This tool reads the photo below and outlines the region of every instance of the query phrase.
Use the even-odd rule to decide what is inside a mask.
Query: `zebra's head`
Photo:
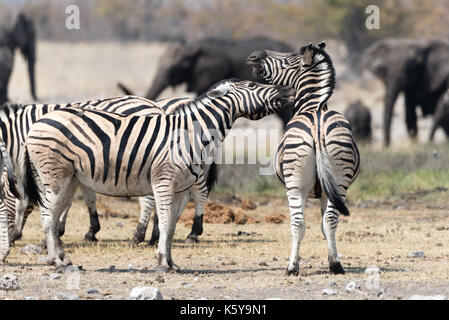
[[[322,104],[329,98],[333,91],[335,83],[335,71],[330,56],[324,51],[325,43],[321,42],[316,46],[310,44],[301,48],[296,52],[286,53],[264,50],[254,51],[247,59],[247,65],[251,67],[255,78],[264,83],[268,83],[293,87],[296,91],[296,102],[300,101],[306,94],[310,94],[312,84],[315,90],[322,90],[318,93],[322,96]]]
[[[219,104],[229,109],[234,118],[245,117],[252,120],[256,120],[285,108],[290,108],[294,105],[295,89],[284,86],[263,84],[252,81],[233,79],[224,80],[210,88],[206,93],[207,97]]]

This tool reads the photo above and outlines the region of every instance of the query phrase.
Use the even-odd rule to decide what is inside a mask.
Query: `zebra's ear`
[[[230,85],[227,83],[219,85],[218,86],[212,89],[207,92],[207,96],[210,98],[218,98],[223,96],[228,93],[230,89]]]
[[[320,49],[324,49],[326,45],[325,41],[323,41],[319,43],[318,46]]]
[[[313,54],[314,56],[312,44],[311,42],[305,49],[303,55],[303,60],[302,62],[303,66],[309,66],[312,64],[313,60]]]

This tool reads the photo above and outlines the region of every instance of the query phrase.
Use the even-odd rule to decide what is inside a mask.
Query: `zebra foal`
[[[56,222],[71,200],[79,184],[96,192],[111,196],[137,196],[154,195],[159,221],[160,237],[156,255],[161,271],[179,270],[171,258],[171,245],[180,208],[184,205],[186,192],[198,180],[202,163],[213,154],[213,150],[219,146],[237,118],[242,117],[257,119],[291,106],[293,102],[294,90],[283,86],[264,85],[249,81],[226,80],[218,84],[199,97],[184,105],[178,114],[149,117],[141,116],[124,116],[112,113],[74,108],[67,108],[52,112],[42,118],[33,125],[25,142],[25,148],[21,158],[21,163],[27,195],[39,203],[48,250],[48,262],[59,267],[72,263],[65,254],[56,232]],[[33,169],[38,173],[36,179],[39,189],[33,182]]]
[[[285,186],[289,204],[292,244],[287,274],[299,275],[299,249],[306,230],[304,215],[305,202],[307,197],[320,198],[322,220],[321,229],[328,245],[328,259],[330,272],[336,274],[344,273],[338,256],[335,238],[339,214],[349,215],[349,211],[344,202],[347,190],[358,174],[360,158],[358,149],[354,141],[350,124],[344,116],[327,108],[327,102],[333,92],[335,84],[335,71],[330,57],[324,50],[325,44],[321,42],[318,46],[308,45],[293,53],[282,53],[265,50],[256,51],[248,57],[247,63],[253,70],[253,74],[263,82],[281,85],[288,85],[296,89],[293,117],[287,125],[285,133],[280,143],[275,157],[276,175]]]

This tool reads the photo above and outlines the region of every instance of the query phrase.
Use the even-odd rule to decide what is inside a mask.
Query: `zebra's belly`
[[[113,181],[106,180],[105,184],[101,181],[95,181],[85,176],[77,176],[78,180],[81,184],[94,192],[110,196],[121,197],[128,197],[141,196],[152,195],[153,193],[150,181],[140,180],[138,181],[130,179],[127,183],[118,182],[117,184]]]

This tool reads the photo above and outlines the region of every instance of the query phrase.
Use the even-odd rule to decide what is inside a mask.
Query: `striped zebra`
[[[179,270],[172,260],[171,247],[176,224],[186,191],[197,181],[202,163],[208,161],[217,147],[221,144],[237,118],[244,117],[254,120],[292,106],[295,92],[292,88],[231,79],[220,82],[201,96],[184,105],[178,114],[153,116],[125,116],[113,113],[75,108],[64,108],[48,114],[35,123],[29,132],[21,158],[20,165],[26,192],[32,201],[39,202],[48,251],[48,262],[60,267],[71,263],[64,250],[56,232],[58,218],[71,201],[77,187],[82,184],[87,188],[109,196],[137,196],[154,195],[159,219],[160,236],[157,251],[158,269],[164,271]],[[33,170],[37,171],[36,186],[33,179]]]
[[[7,141],[7,149],[16,164],[24,140],[27,135],[31,125],[36,121],[49,112],[68,107],[75,107],[108,111],[128,115],[132,114],[141,115],[155,115],[176,112],[178,107],[191,100],[190,98],[184,99],[163,99],[154,102],[146,99],[134,96],[124,96],[115,98],[95,100],[66,104],[32,104],[28,105],[6,104],[0,107],[0,125],[1,137]],[[18,202],[16,216],[16,197],[10,188],[7,180],[3,189],[5,200],[0,205],[0,215],[7,218],[9,240],[10,244],[20,237],[27,218],[32,211],[34,206],[25,198]],[[85,236],[86,240],[96,241],[95,235],[100,229],[96,207],[96,198],[95,193],[81,186],[83,197],[89,211],[90,227]],[[207,186],[192,187],[192,197],[195,201],[196,215],[203,213],[208,191]],[[154,198],[150,196],[139,199],[141,204],[141,216],[146,217],[151,215],[151,211],[154,205]],[[60,237],[64,232],[66,215],[67,217],[68,208],[62,216],[58,229]],[[188,239],[198,237],[196,226],[192,226],[192,231]],[[2,243],[0,249],[4,252],[9,252],[9,245]],[[194,195],[193,191],[201,187],[202,195]],[[203,172],[206,174],[209,170],[207,169]],[[197,197],[201,199],[201,202],[197,201]]]
[[[21,199],[22,197],[16,186],[14,175],[14,169],[12,161],[8,152],[7,151],[5,143],[0,138],[0,172],[5,170],[5,175],[0,178],[0,202],[3,206],[3,202],[6,200],[5,197],[4,186],[7,185],[9,190],[13,194],[16,199]],[[8,235],[9,221],[9,217],[7,213],[0,211],[0,265],[4,264],[7,256],[9,252],[9,239]]]
[[[264,50],[255,52],[248,57],[247,63],[253,70],[255,76],[265,82],[281,85],[289,85],[296,90],[293,118],[288,124],[284,135],[279,145],[275,159],[276,173],[286,189],[289,204],[292,245],[287,274],[299,275],[299,248],[306,229],[304,217],[304,209],[306,197],[320,198],[322,218],[321,229],[326,239],[330,272],[336,274],[343,274],[344,270],[341,265],[336,248],[335,235],[340,214],[349,215],[349,211],[344,202],[347,190],[359,173],[359,152],[353,138],[350,125],[343,115],[327,109],[327,101],[333,92],[335,83],[335,71],[330,57],[324,50],[325,44],[321,42],[318,46],[308,45],[293,53],[281,53]]]

